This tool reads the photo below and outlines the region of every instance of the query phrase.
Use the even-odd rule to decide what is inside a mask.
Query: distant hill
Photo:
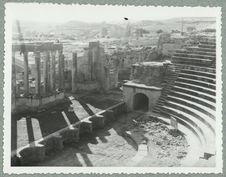
[[[197,30],[201,29],[200,30],[207,28],[212,28],[215,23],[216,23],[216,19],[212,17],[185,17],[183,18],[174,18],[163,20],[158,21],[148,20],[144,20],[136,23],[136,25],[141,27],[145,29],[153,32],[159,29],[161,29],[164,31],[181,30],[182,26],[182,22],[185,30],[187,26],[195,26]]]
[[[106,23],[108,22],[91,23],[79,21],[71,21],[64,23],[57,23],[29,22],[21,21],[20,23],[21,31],[24,33],[28,32],[49,33],[58,34],[72,35],[75,37],[86,37],[88,38],[93,37],[99,34],[103,28],[107,29],[111,37],[122,37],[125,33],[126,23]],[[186,28],[191,26],[196,28],[198,30],[202,30],[208,28],[214,28],[215,22],[215,18],[209,17],[186,17],[184,18],[174,18],[163,20],[145,20],[134,22],[130,21],[130,25],[132,29],[142,28],[150,32],[155,32],[160,29],[166,32],[169,32],[173,30],[181,30],[183,24],[184,31]],[[13,24],[13,30],[16,34],[18,31],[16,24]]]

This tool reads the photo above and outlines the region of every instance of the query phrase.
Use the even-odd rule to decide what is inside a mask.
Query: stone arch
[[[136,110],[148,111],[149,105],[149,100],[148,96],[142,93],[137,93],[134,95],[133,102],[133,109]]]

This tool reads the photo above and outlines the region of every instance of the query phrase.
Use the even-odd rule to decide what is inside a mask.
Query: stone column
[[[43,74],[44,78],[43,76],[44,80],[44,92],[46,95],[49,91],[49,84],[50,86],[49,79],[49,69],[50,71],[49,64],[49,56],[50,58],[49,53],[49,51],[46,51],[45,54],[44,62],[44,66],[43,71],[44,69],[44,76]]]
[[[59,65],[58,63],[59,71],[59,89],[62,90],[64,89],[64,55],[62,54],[62,50],[60,50],[59,53]]]
[[[40,53],[41,52],[37,51],[33,54],[35,54],[35,58],[36,72],[36,76],[35,80],[36,78],[35,87],[35,92],[38,97],[40,96],[41,92],[41,81],[40,66]]]
[[[61,63],[62,68],[61,73],[62,71],[61,75],[62,79],[61,78],[62,82],[62,87],[61,87],[63,91],[64,89],[64,59],[65,57],[62,53],[62,58],[61,59],[62,65]]]
[[[55,57],[56,53],[57,52],[53,51],[51,53],[51,58],[50,73],[50,83],[51,87],[50,85],[52,91],[55,91],[56,90],[55,81],[56,78],[55,77],[56,72],[55,69]]]
[[[29,72],[28,57],[28,52],[25,51],[23,54],[24,58],[24,87],[25,95],[29,94]]]
[[[92,50],[92,80],[96,80],[97,79],[97,75],[98,69],[99,65],[98,67],[100,60],[99,62],[100,57],[99,52],[99,50],[100,52],[99,47],[94,47]]]
[[[118,85],[118,78],[119,68],[120,62],[118,58],[114,58],[114,80],[115,78],[114,82],[114,86],[117,87]]]
[[[12,103],[12,108],[14,109],[16,105],[16,72],[15,57],[15,51],[12,51],[12,86],[11,91],[12,89],[12,95],[11,93],[12,97],[11,99]]]
[[[75,92],[76,90],[77,75],[77,53],[73,53],[72,56],[72,92]]]
[[[93,67],[92,69],[93,65],[93,63],[92,59],[93,61],[92,54],[92,50],[90,46],[89,45],[88,54],[88,71],[89,79],[92,80],[92,73]]]

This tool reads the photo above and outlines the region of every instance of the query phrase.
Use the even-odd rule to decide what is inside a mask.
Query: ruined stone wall
[[[131,75],[131,79],[133,82],[140,83],[150,86],[152,86],[161,87],[163,82],[166,75],[169,71],[167,70],[168,62],[145,62],[138,64],[134,64],[132,67]]]
[[[175,50],[178,49],[182,48],[192,42],[193,40],[191,42],[191,37],[189,36],[174,35],[169,33],[161,33],[159,37],[157,50],[159,54],[160,54],[164,56],[172,56]]]
[[[90,91],[94,89],[98,89],[101,91],[108,91],[108,90],[117,86],[118,78],[118,64],[116,68],[116,64],[117,62],[108,57],[105,53],[104,48],[98,43],[100,42],[90,42],[89,47],[84,49],[84,55],[80,57],[78,57],[77,63],[78,79],[77,90],[85,90]],[[88,86],[85,88],[86,84]]]
[[[89,69],[90,71],[88,64],[88,52],[89,51],[85,50],[84,55],[79,57],[78,58],[77,62],[78,76],[78,82],[80,82],[89,81],[90,79],[90,74]]]
[[[161,89],[153,88],[146,89],[132,86],[128,85],[123,85],[123,98],[126,104],[127,110],[128,111],[134,110],[134,97],[137,93],[141,93],[148,97],[148,110],[151,111],[154,107],[154,106],[159,98],[161,94]]]
[[[133,64],[146,61],[155,61],[159,59],[159,55],[156,49],[154,48],[143,48],[138,50],[138,49],[135,50],[131,49],[123,51],[119,51],[113,54],[112,57],[113,58],[119,63],[118,72],[119,76],[119,80],[128,80],[130,77],[130,70]]]

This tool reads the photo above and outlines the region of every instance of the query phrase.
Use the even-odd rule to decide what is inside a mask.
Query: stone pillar
[[[93,61],[92,55],[92,51],[90,46],[89,45],[88,54],[88,70],[89,76],[88,76],[91,81],[92,79],[92,75],[93,71],[92,73],[93,68],[91,67],[93,67],[92,63],[93,63],[92,59]]]
[[[49,56],[50,58],[49,53],[47,50],[45,53],[44,63],[44,67],[43,69],[44,73],[43,77],[44,75],[43,79],[44,77],[44,92],[45,94],[49,92],[50,83],[49,80],[49,70],[50,72],[49,63]]]
[[[76,90],[77,75],[77,53],[73,53],[72,56],[72,92],[75,92]]]
[[[98,64],[99,50],[99,42],[97,41],[95,42],[89,42],[88,58],[88,64],[90,75],[90,79],[92,80],[96,80],[96,67],[98,67],[94,65],[98,65],[97,62]]]
[[[37,96],[40,96],[41,92],[41,81],[40,66],[40,53],[41,52],[37,51],[33,54],[35,54],[35,59],[36,71],[35,69],[36,73],[36,77],[35,88],[35,92]]]
[[[92,78],[90,79],[95,80],[97,79],[97,75],[98,69],[97,70],[98,65],[97,67],[99,60],[98,62],[99,56],[99,47],[95,47],[93,48],[92,49],[92,61],[91,65],[92,63],[92,68],[91,72],[92,72],[91,76]]]
[[[50,87],[52,91],[55,91],[56,89],[55,80],[56,78],[55,77],[56,73],[55,68],[55,59],[56,53],[57,52],[53,51],[51,53],[51,57],[50,72]]]
[[[59,71],[59,89],[62,90],[64,89],[64,55],[62,54],[62,50],[60,50],[59,53],[59,65],[58,63]]]
[[[95,115],[91,117],[90,120],[92,122],[93,128],[97,129],[98,128],[103,128],[105,124],[105,116],[101,115]]]
[[[104,75],[101,79],[102,87],[102,88],[105,92],[109,90],[110,77],[109,72],[109,66],[105,66],[104,70],[105,68],[104,72],[105,70]]]
[[[15,51],[12,51],[12,87],[11,85],[12,95],[11,93],[12,97],[11,99],[12,103],[12,108],[14,109],[16,105],[16,72],[15,57]]]
[[[24,87],[25,95],[29,94],[29,72],[28,57],[28,52],[25,51],[23,54],[24,58]]]
[[[120,63],[119,59],[115,57],[114,60],[114,87],[118,87],[118,75],[119,71]]]

